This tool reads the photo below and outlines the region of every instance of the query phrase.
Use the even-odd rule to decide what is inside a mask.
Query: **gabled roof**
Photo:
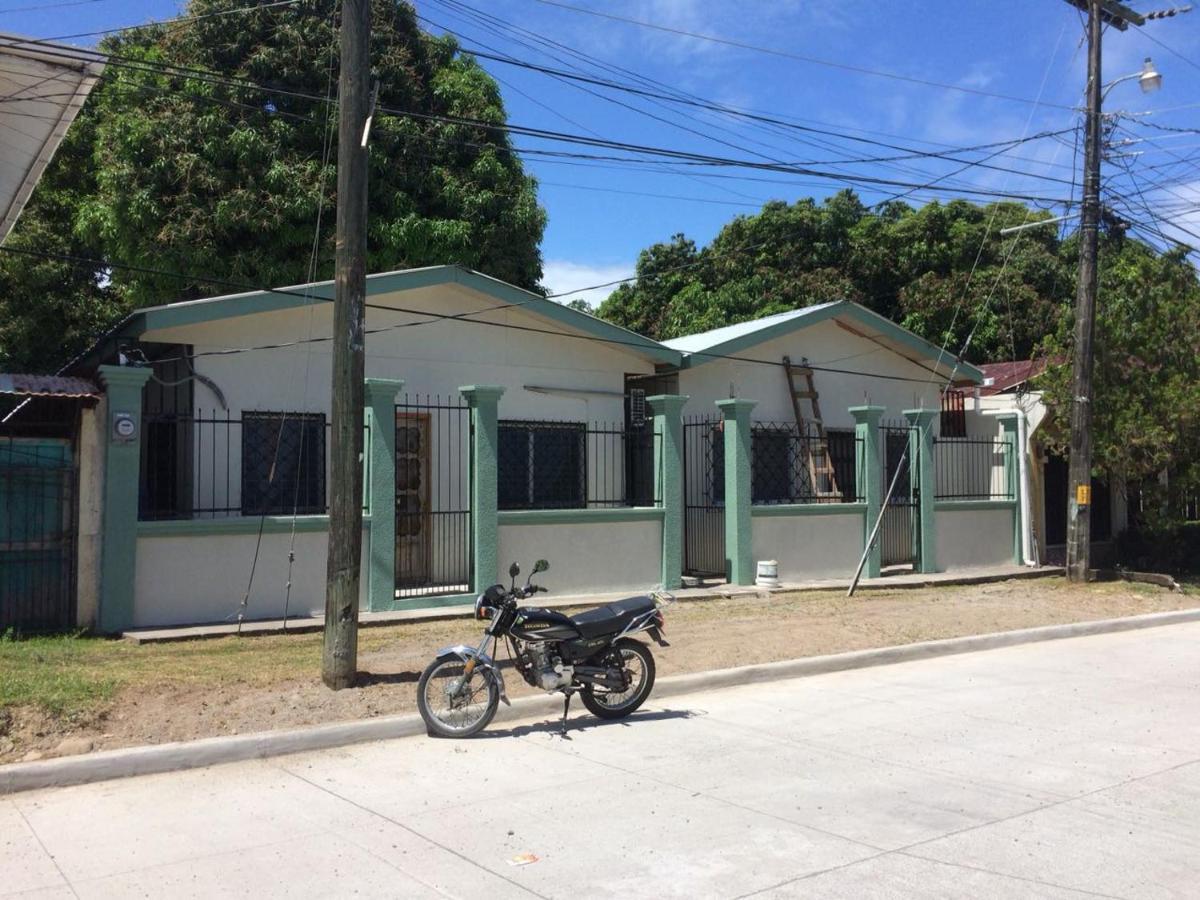
[[[457,265],[444,265],[367,275],[366,293],[368,297],[445,284],[458,284],[500,301],[496,309],[521,308],[659,363],[678,366],[681,354],[653,340],[593,316],[547,299],[541,295]],[[85,354],[65,367],[63,371],[79,371],[94,363],[104,344],[118,338],[137,338],[150,331],[304,306],[312,303],[333,301],[335,289],[334,280],[199,299],[145,308],[133,312],[112,329]]]
[[[935,364],[947,369],[955,367],[955,357],[925,339],[856,303],[842,300],[819,304],[666,341],[665,345],[684,354],[681,368],[691,368],[722,357],[739,354],[761,343],[831,320],[843,328],[921,365]],[[955,382],[982,383],[984,376],[980,369],[964,361],[957,361]]]
[[[36,41],[0,32],[0,127],[4,165],[0,169],[0,243],[6,238],[49,162],[102,71],[102,57],[95,52],[42,41]]]

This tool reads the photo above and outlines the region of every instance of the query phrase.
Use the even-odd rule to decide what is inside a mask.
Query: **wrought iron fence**
[[[724,436],[722,420],[708,417],[688,417],[683,422],[684,536],[684,573],[696,576],[726,575],[724,485]]]
[[[934,443],[935,498],[947,500],[1015,500],[1008,464],[1013,448],[1011,440],[1001,438],[953,438],[935,437]]]
[[[215,518],[238,516],[325,514],[327,509],[329,423],[323,413],[259,411],[244,411],[240,416],[225,412],[199,410],[194,414],[160,412],[143,414],[138,516],[143,520]],[[364,445],[370,437],[364,424]]]
[[[803,429],[796,422],[778,422],[760,421],[753,423],[751,431],[751,495],[753,504],[834,503],[862,501],[857,478],[858,439],[853,431],[828,429],[823,432],[810,422]]]
[[[651,506],[658,505],[655,474],[655,448],[658,438],[648,424],[642,427],[578,422],[527,420],[502,420],[499,424],[498,473],[498,503],[501,510],[568,509]]]
[[[395,408],[396,450],[396,551],[395,596],[399,599],[466,593],[472,589],[473,546],[471,538],[471,507],[470,408],[459,399],[434,396],[405,395]]]

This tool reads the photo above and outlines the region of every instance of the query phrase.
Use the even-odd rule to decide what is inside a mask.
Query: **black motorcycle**
[[[512,586],[492,585],[475,602],[475,618],[491,621],[478,648],[460,645],[443,649],[424,671],[418,683],[418,707],[432,737],[468,737],[476,734],[489,724],[501,700],[509,704],[499,663],[487,652],[489,643],[506,642],[515,668],[530,686],[565,694],[562,723],[564,734],[571,697],[578,692],[589,711],[600,718],[615,719],[630,715],[648,698],[655,680],[655,663],[648,647],[630,636],[645,632],[660,646],[669,646],[662,636],[664,622],[659,599],[671,599],[665,595],[634,597],[568,617],[550,609],[518,606],[518,602],[547,589],[531,583],[533,575],[548,570],[548,561],[538,559],[523,588],[515,584],[521,569],[514,562],[509,570]]]

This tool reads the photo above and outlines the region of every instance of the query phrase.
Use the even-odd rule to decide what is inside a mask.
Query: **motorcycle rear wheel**
[[[463,660],[442,658],[433,660],[423,672],[418,683],[417,696],[418,708],[430,735],[445,738],[466,738],[475,735],[488,725],[496,712],[499,700],[499,688],[491,672],[481,667],[474,670],[467,683],[465,693],[455,690],[464,672]]]
[[[647,645],[625,637],[615,643],[613,650],[622,657],[623,666],[632,674],[632,683],[626,692],[618,692],[590,687],[580,693],[585,707],[595,716],[606,719],[618,719],[629,715],[639,708],[649,696],[655,680],[655,665],[653,657]]]

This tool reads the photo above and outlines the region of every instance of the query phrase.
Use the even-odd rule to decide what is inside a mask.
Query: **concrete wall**
[[[974,503],[961,503],[946,502],[936,504],[936,547],[938,568],[946,571],[983,566],[1010,565],[1014,560],[1014,524],[1015,504],[999,502],[986,504]]]
[[[80,628],[91,629],[97,624],[101,578],[102,522],[105,466],[106,426],[108,419],[107,397],[100,397],[94,407],[81,409],[78,449],[78,519],[76,564],[77,570],[77,590],[76,623]]]
[[[219,523],[199,523],[209,527],[203,530],[192,523],[142,523],[138,529],[133,628],[236,621],[239,606],[245,594],[257,538],[256,529],[229,525],[224,533],[212,533]],[[323,614],[328,538],[326,517],[314,517],[299,524],[296,537],[289,616]],[[272,519],[263,536],[254,579],[245,616],[247,620],[283,617],[288,571],[288,554],[291,543],[290,520]],[[365,586],[369,543],[369,529],[365,529],[362,579]]]
[[[864,541],[864,513],[856,507],[856,511],[831,514],[824,510],[820,513],[788,511],[786,507],[754,507],[751,514],[754,561],[777,559],[779,566],[779,578],[785,582],[798,582],[818,579],[851,578],[860,559]]]
[[[501,513],[497,581],[509,584],[507,571],[511,562],[516,561],[527,576],[537,558],[546,558],[552,567],[535,580],[557,596],[594,592],[647,592],[662,584],[662,515],[642,516],[622,521],[611,517],[590,522],[585,513],[572,517],[558,515],[558,520],[537,524],[518,524],[524,521],[555,519],[553,514]]]

